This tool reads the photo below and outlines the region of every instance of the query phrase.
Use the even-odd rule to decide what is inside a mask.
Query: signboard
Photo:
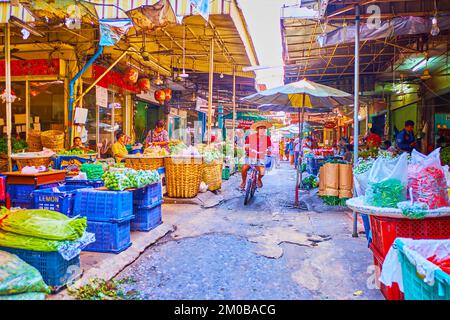
[[[336,127],[336,124],[333,122],[326,122],[324,125],[324,127],[328,129],[332,129]]]
[[[101,107],[107,108],[108,106],[108,91],[106,88],[98,86],[96,86],[96,104]]]
[[[242,129],[250,129],[251,125],[255,122],[254,121],[248,120],[241,120],[237,122],[239,123],[238,124],[237,128]]]

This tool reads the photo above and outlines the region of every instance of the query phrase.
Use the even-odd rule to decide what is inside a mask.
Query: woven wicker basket
[[[38,152],[43,150],[43,148],[41,140],[41,132],[30,129],[27,140],[27,151],[32,152]]]
[[[44,166],[48,167],[50,165],[51,161],[51,157],[31,157],[27,158],[23,157],[15,157],[17,158],[13,158],[17,163],[18,168],[19,172],[23,168],[27,166],[36,166],[34,167]]]
[[[56,152],[60,150],[64,149],[64,132],[56,130],[49,130],[41,133],[41,138],[42,146],[46,148],[50,149]]]
[[[136,157],[125,157],[125,165],[127,168],[131,168],[137,170],[156,170],[162,167],[164,167],[164,157],[154,157],[138,156]]]
[[[203,157],[175,156],[172,157],[166,157],[164,161],[166,172],[166,177],[167,193],[169,197],[176,198],[194,198],[198,193],[202,179],[203,167]]]
[[[222,181],[222,172],[223,162],[221,161],[212,161],[214,162],[204,164],[202,175],[202,179],[208,186],[208,190],[213,191],[220,189],[221,189]]]

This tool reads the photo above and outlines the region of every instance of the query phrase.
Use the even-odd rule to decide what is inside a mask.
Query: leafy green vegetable
[[[450,147],[446,147],[440,150],[440,156],[442,165],[450,165]]]
[[[321,196],[322,201],[323,199],[324,204],[331,206],[346,206],[346,200],[347,202],[348,198],[340,198],[336,196]]]
[[[318,185],[318,180],[316,176],[312,175],[309,176],[302,180],[303,185],[305,189],[309,190],[310,189],[316,188]]]

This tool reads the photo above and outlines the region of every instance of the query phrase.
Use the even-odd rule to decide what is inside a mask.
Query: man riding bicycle
[[[265,173],[265,160],[266,156],[271,155],[271,147],[272,145],[270,137],[267,134],[267,129],[271,127],[271,122],[261,121],[253,124],[251,128],[252,130],[256,131],[246,137],[245,142],[245,150],[246,154],[244,166],[243,164],[242,169],[242,183],[239,189],[244,190],[246,183],[247,175],[250,165],[255,165],[259,173],[257,183],[257,188],[262,188],[262,178]]]

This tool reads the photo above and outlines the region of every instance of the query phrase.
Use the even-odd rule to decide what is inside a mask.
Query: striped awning
[[[20,4],[16,5],[11,4],[11,0],[0,0],[0,23],[7,23],[10,19],[11,16],[15,17],[25,22],[32,22],[35,20],[31,14]]]
[[[159,1],[157,0],[85,0],[88,2],[95,4],[98,15],[100,19],[107,19],[128,18],[125,12],[139,7],[145,5],[152,5]],[[191,5],[189,0],[169,0],[177,16],[185,16],[197,14]],[[225,0],[212,0],[210,3],[210,14],[230,14],[230,8],[229,1]]]

